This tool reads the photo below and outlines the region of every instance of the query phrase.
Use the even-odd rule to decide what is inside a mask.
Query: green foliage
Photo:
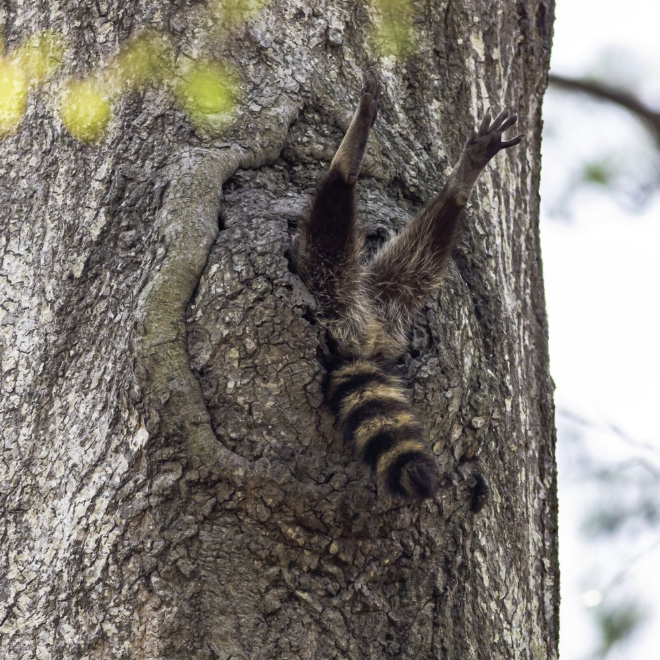
[[[20,123],[27,107],[28,89],[28,81],[23,70],[16,63],[0,60],[0,138],[15,130]]]
[[[603,161],[598,161],[594,162],[588,163],[585,164],[582,176],[584,182],[602,186],[607,186],[611,181],[613,174],[612,169],[608,163]]]
[[[106,76],[109,88],[120,94],[129,89],[157,83],[166,77],[168,70],[172,71],[172,63],[168,55],[167,40],[163,35],[153,32],[147,32],[128,43],[116,56],[108,69]]]
[[[167,35],[147,31],[123,47],[106,67],[97,70],[84,80],[75,80],[65,83],[59,102],[58,115],[69,132],[77,139],[87,143],[97,142],[105,134],[112,115],[112,103],[128,90],[164,83],[173,89],[177,101],[198,128],[215,130],[222,129],[233,119],[241,91],[240,80],[228,63],[201,59],[189,64],[188,58],[183,58]],[[28,92],[31,84],[41,84],[57,70],[63,58],[65,41],[53,32],[43,31],[29,37],[11,57],[0,57],[0,139],[18,128],[27,108]],[[371,0],[377,16],[372,33],[378,52],[384,56],[406,57],[416,50],[416,37],[413,25],[412,0]],[[268,0],[212,0],[207,10],[214,24],[230,27],[253,18],[267,5]],[[0,53],[5,45],[0,33]]]
[[[651,493],[646,493],[649,497],[633,502],[604,503],[589,511],[582,525],[582,530],[587,536],[594,537],[611,536],[622,532],[625,527],[630,527],[635,523],[641,523],[640,528],[654,527],[660,519],[660,512],[657,500],[650,497]]]
[[[602,494],[594,505],[587,510],[582,526],[582,532],[591,537],[602,537],[625,533],[630,534],[655,528],[660,520],[660,500],[659,496],[660,476],[652,465],[646,461],[632,460],[615,466],[592,471],[593,482],[599,485]]]
[[[28,38],[16,51],[5,57],[0,56],[0,137],[4,137],[14,131],[20,124],[27,108],[29,85],[40,84],[54,73],[61,63],[63,48],[63,40],[52,33],[47,31],[37,33]],[[0,38],[0,50],[4,50],[4,39]]]
[[[399,58],[409,57],[416,49],[416,37],[412,21],[413,13],[411,0],[372,0],[373,5],[377,12],[378,17],[373,28],[372,35],[375,43],[376,49],[381,56],[393,56]]]
[[[210,6],[211,11],[215,18],[229,27],[252,19],[268,4],[268,0],[214,0]]]
[[[239,93],[239,88],[236,76],[227,65],[219,62],[198,62],[189,71],[184,74],[181,84],[177,86],[176,91],[177,97],[180,103],[187,111],[193,122],[198,125],[215,127],[225,124],[232,118],[236,105],[236,99]]]
[[[203,60],[188,66],[188,58],[182,58],[169,37],[161,33],[146,32],[131,41],[120,50],[106,67],[97,69],[86,80],[73,80],[64,84],[59,100],[58,115],[71,135],[84,143],[95,143],[104,136],[112,115],[112,104],[126,91],[164,83],[173,88],[177,100],[198,127],[222,130],[233,117],[237,99],[240,94],[240,79],[228,64]],[[9,57],[0,56],[0,138],[7,136],[18,128],[26,111],[30,84],[40,84],[52,75],[60,65],[64,51],[64,39],[51,32],[40,32],[31,36]],[[266,5],[265,0],[218,0],[211,5],[211,14],[221,12],[225,24],[235,24],[253,17]],[[0,54],[4,48],[4,41],[0,33]],[[181,70],[176,60],[183,60],[185,68]]]
[[[601,636],[601,649],[599,655],[604,658],[614,646],[622,643],[631,637],[645,618],[645,614],[638,604],[634,602],[624,602],[613,606],[596,608],[594,613]]]
[[[59,116],[69,132],[76,138],[84,142],[90,143],[98,141],[104,133],[110,119],[111,113],[110,105],[94,82],[89,80],[72,82],[65,90],[59,108]]]
[[[64,40],[58,35],[48,31],[32,34],[21,46],[15,54],[17,64],[31,83],[41,83],[51,76],[59,67],[62,61],[64,50]]]

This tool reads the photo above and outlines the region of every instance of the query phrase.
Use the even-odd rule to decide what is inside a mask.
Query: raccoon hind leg
[[[355,186],[370,131],[377,115],[380,87],[375,79],[369,78],[363,88],[360,102],[349,127],[333,159],[329,170],[320,181],[309,217],[301,225],[299,234],[296,240],[295,260],[299,273],[316,298],[319,305],[319,315],[324,323],[349,321],[348,325],[360,325],[364,303],[361,268],[359,263],[362,247],[362,236],[355,217]]]

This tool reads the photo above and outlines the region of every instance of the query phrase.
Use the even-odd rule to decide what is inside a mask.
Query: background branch
[[[600,82],[592,80],[572,78],[556,74],[550,74],[549,79],[550,83],[561,88],[586,93],[598,99],[609,101],[627,109],[643,121],[653,132],[657,143],[660,148],[660,113],[653,110],[644,104],[635,96],[629,93],[609,86]]]

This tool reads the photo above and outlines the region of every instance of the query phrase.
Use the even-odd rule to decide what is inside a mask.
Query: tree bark
[[[253,20],[212,37],[204,7],[193,3],[108,2],[84,3],[4,0],[0,20],[10,52],[38,28],[56,31],[68,40],[59,74],[31,94],[21,126],[0,142],[0,247],[0,336],[2,391],[0,656],[7,658],[187,658],[294,659],[367,658],[530,659],[557,658],[558,575],[553,408],[538,231],[541,103],[546,84],[554,5],[552,0],[506,0],[493,7],[474,0],[434,0],[415,4],[416,50],[409,59],[378,58],[368,32],[375,10],[364,2],[274,0]],[[385,86],[359,185],[359,209],[370,250],[398,229],[440,189],[470,130],[488,107],[516,109],[524,143],[492,161],[474,191],[463,238],[445,285],[419,316],[402,366],[445,479],[438,497],[420,504],[395,502],[378,493],[369,471],[354,461],[322,400],[323,373],[313,299],[288,264],[292,234],[351,117],[366,70],[375,71]],[[239,69],[244,85],[236,122],[219,137],[194,128],[164,86],[126,92],[114,103],[112,121],[99,143],[89,146],[71,136],[53,111],[63,79],[97,71],[134,35],[147,28],[171,34],[182,54],[192,58],[225,56]],[[482,475],[491,495],[479,514],[474,503],[486,495]]]

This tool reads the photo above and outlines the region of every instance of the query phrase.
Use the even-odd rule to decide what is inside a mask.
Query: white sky
[[[576,428],[559,415],[560,515],[560,556],[562,576],[561,660],[585,660],[597,638],[584,602],[621,593],[604,589],[625,565],[631,567],[627,575],[628,590],[641,598],[651,617],[627,647],[607,657],[652,660],[660,656],[660,547],[633,564],[630,559],[657,541],[659,533],[624,537],[623,543],[605,545],[585,544],[578,533],[588,505],[603,495],[580,480],[579,468],[572,461],[571,431],[582,431],[584,449],[608,464],[639,453],[660,468],[660,454],[635,449],[606,427],[613,423],[635,440],[650,443],[660,451],[658,420],[660,409],[660,314],[658,307],[660,276],[660,201],[657,197],[642,213],[627,214],[615,201],[592,189],[575,193],[564,205],[571,218],[548,218],[549,205],[557,206],[583,162],[612,158],[629,173],[629,186],[650,175],[651,164],[659,158],[649,135],[620,110],[557,92],[548,94],[544,115],[546,123],[542,189],[542,245],[550,328],[551,370],[557,384],[556,401],[559,410],[568,409],[591,421],[592,427]],[[660,0],[558,0],[552,66],[557,73],[572,75],[600,73],[616,84],[629,83],[660,110]]]

